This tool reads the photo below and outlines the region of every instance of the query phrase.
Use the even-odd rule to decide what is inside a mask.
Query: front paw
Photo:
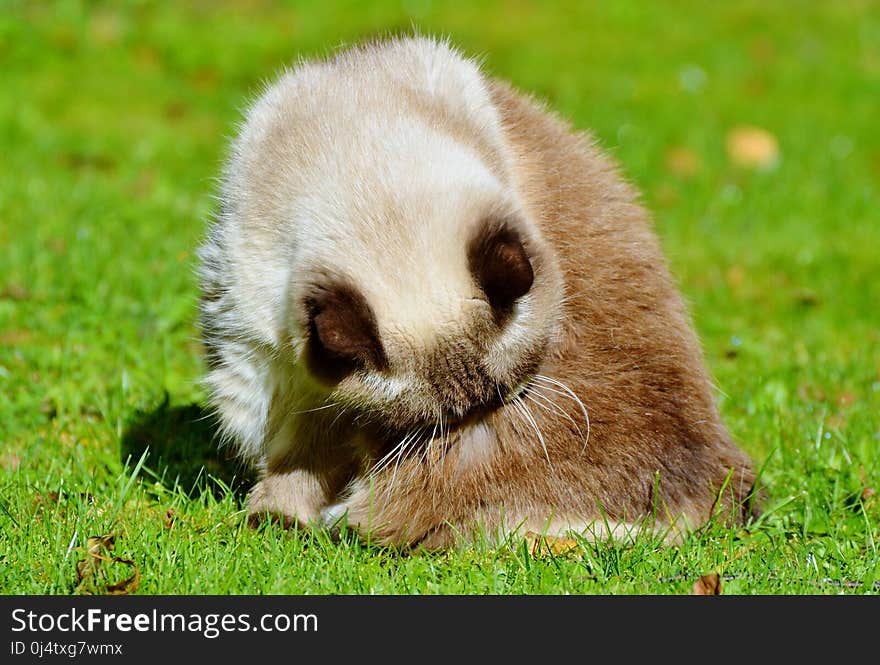
[[[285,473],[269,473],[252,488],[247,500],[248,522],[250,526],[256,526],[267,520],[278,523],[284,528],[304,528],[320,520],[321,507],[324,502],[324,491],[317,479],[310,473],[303,471],[294,471]]]

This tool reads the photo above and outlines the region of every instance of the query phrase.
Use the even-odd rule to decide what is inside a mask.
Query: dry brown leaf
[[[37,510],[53,505],[62,504],[60,509],[64,509],[64,504],[71,500],[78,499],[89,504],[93,504],[95,499],[93,495],[88,492],[70,493],[68,492],[60,493],[56,491],[52,491],[44,493],[37,493],[33,496],[32,503],[32,509]]]
[[[547,536],[530,531],[525,533],[525,538],[529,551],[532,556],[563,555],[577,549],[579,543],[575,540],[570,538]]]
[[[826,401],[827,395],[821,387],[809,384],[799,384],[797,391],[798,396],[802,399],[812,401]]]
[[[738,166],[748,168],[763,169],[771,167],[778,161],[780,153],[778,141],[775,135],[761,128],[750,126],[741,126],[733,129],[728,133],[726,146],[729,159]]]
[[[87,556],[77,563],[77,575],[76,592],[90,594],[124,595],[133,592],[139,587],[139,570],[136,564],[131,560],[112,556],[116,538],[114,534],[87,537],[86,549],[76,548]],[[122,564],[134,569],[129,577],[117,582],[107,582],[106,567],[101,567],[104,562],[112,564]]]
[[[837,403],[839,407],[845,408],[850,406],[854,404],[857,400],[856,395],[850,392],[843,392],[838,395],[837,399]]]
[[[691,177],[696,175],[703,169],[703,161],[699,154],[693,150],[689,148],[681,146],[676,146],[667,151],[665,157],[665,164],[667,169],[674,174],[683,177]]]
[[[93,576],[98,570],[102,562],[107,558],[105,553],[109,553],[115,546],[115,535],[110,534],[106,535],[88,537],[85,551],[86,557],[77,563],[77,580],[78,584],[83,582],[87,578]]]
[[[45,493],[38,493],[34,495],[32,502],[32,508],[35,510],[40,509],[48,505],[57,504],[60,499],[60,493],[53,491]]]
[[[28,300],[33,296],[27,288],[22,285],[14,283],[9,283],[0,290],[0,299],[7,299],[17,301],[23,301]]]
[[[6,453],[0,454],[0,468],[2,468],[11,471],[17,471],[21,464],[21,458],[14,453],[10,452]]]
[[[826,418],[824,425],[826,430],[841,430],[845,428],[847,424],[847,419],[841,414],[834,414]]]
[[[0,346],[7,346],[14,347],[29,341],[31,338],[31,332],[27,330],[17,329],[14,330],[10,330],[0,334]]]
[[[103,592],[108,595],[124,595],[135,592],[139,585],[139,570],[136,564],[132,560],[117,558],[113,558],[112,563],[119,563],[130,566],[133,570],[132,575],[125,579],[118,582],[108,584],[104,587]]]
[[[702,575],[693,585],[691,595],[722,595],[722,583],[720,575],[716,573]]]

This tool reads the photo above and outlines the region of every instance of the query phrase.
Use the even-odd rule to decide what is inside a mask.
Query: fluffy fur
[[[731,521],[745,518],[755,479],[749,459],[733,444],[719,417],[694,332],[637,195],[588,135],[577,133],[537,103],[487,75],[449,46],[423,37],[368,44],[286,71],[252,106],[232,148],[220,193],[220,211],[200,252],[202,288],[201,321],[209,369],[205,381],[226,437],[262,477],[248,497],[252,517],[275,515],[296,526],[347,523],[379,542],[437,548],[471,538],[477,530],[491,538],[519,528],[560,533],[572,529],[595,535],[646,528],[674,535],[708,520],[716,512]]]

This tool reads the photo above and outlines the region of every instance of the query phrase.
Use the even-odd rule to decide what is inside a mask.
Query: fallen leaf
[[[77,568],[76,592],[87,594],[123,595],[135,591],[139,585],[139,570],[137,566],[132,560],[119,558],[112,555],[112,551],[115,547],[116,536],[112,534],[87,537],[86,549],[76,548],[85,554],[85,558],[77,563]],[[120,581],[112,582],[107,581],[107,569],[104,563],[125,565],[133,569],[132,575]]]
[[[702,575],[693,585],[691,595],[722,595],[722,584],[721,577],[716,573]]]
[[[847,424],[846,418],[841,414],[834,414],[826,418],[824,425],[826,430],[841,430],[845,428]]]
[[[726,146],[729,159],[736,165],[744,168],[766,169],[771,167],[777,163],[780,153],[778,141],[774,135],[766,130],[752,126],[741,126],[733,129],[728,133]]]
[[[578,543],[576,540],[569,538],[549,536],[542,535],[534,532],[526,532],[525,539],[531,556],[562,555],[577,549]]]
[[[20,467],[21,461],[20,457],[13,452],[0,454],[0,468],[11,471],[16,471]]]
[[[797,391],[798,395],[801,399],[811,401],[825,401],[827,398],[826,394],[822,388],[820,387],[809,384],[799,384]]]
[[[114,558],[113,562],[127,565],[133,568],[133,572],[131,576],[118,582],[107,584],[104,588],[104,593],[108,595],[125,595],[135,592],[139,586],[139,569],[133,561],[126,559]]]
[[[34,496],[33,500],[33,504],[35,508],[41,507],[47,504],[56,504],[60,502],[62,498],[69,502],[74,496],[85,502],[90,504],[94,503],[94,496],[88,492],[73,493],[67,492],[63,494],[55,491],[51,491],[46,493],[39,493]]]
[[[669,149],[666,153],[665,158],[665,164],[667,169],[675,175],[686,177],[691,177],[696,175],[703,169],[703,161],[699,154],[689,148],[681,146],[677,146]]]
[[[857,397],[852,393],[848,392],[844,392],[839,394],[837,398],[837,403],[840,407],[844,408],[848,407],[852,405],[857,401]]]
[[[41,508],[46,505],[57,504],[60,499],[60,493],[53,491],[45,493],[39,493],[35,494],[32,501],[32,505],[35,510]]]
[[[31,293],[27,288],[22,285],[14,283],[9,283],[0,292],[0,299],[7,299],[17,301],[23,301],[31,299]]]
[[[18,329],[14,329],[0,334],[0,345],[13,347],[29,341],[31,338],[31,332],[27,330]]]
[[[79,585],[92,576],[98,571],[102,562],[108,558],[104,554],[111,552],[115,545],[115,535],[110,534],[99,536],[92,536],[88,537],[85,551],[86,557],[77,563],[77,584]]]

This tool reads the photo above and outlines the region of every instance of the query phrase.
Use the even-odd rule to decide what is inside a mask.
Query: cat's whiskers
[[[548,463],[552,468],[552,463],[550,459],[549,452],[543,435],[533,415],[524,402],[520,395],[510,403],[518,413],[522,416],[524,420],[535,432],[541,445]]]
[[[555,401],[541,391],[547,387],[530,386],[526,391],[524,391],[522,396],[549,413],[560,415],[570,422],[575,428],[580,436],[584,436],[577,422]]]
[[[582,448],[582,452],[586,449],[590,436],[590,422],[588,412],[582,400],[567,385],[556,379],[540,374],[535,374],[533,378],[538,381],[543,383],[542,387],[546,390],[558,394],[567,396],[574,400],[579,406],[584,417],[586,425],[586,434]],[[562,392],[549,386],[557,386]]]

